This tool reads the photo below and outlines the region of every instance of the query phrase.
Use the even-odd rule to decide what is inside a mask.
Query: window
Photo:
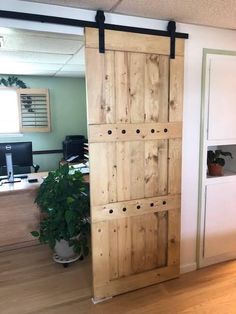
[[[31,89],[27,88],[25,89],[18,89],[17,91],[18,95],[19,107],[20,121],[21,119],[20,127],[20,131],[24,133],[25,132],[48,132],[51,130],[50,125],[50,117],[49,98],[49,94],[47,89]]]
[[[49,98],[49,94],[47,89],[30,89],[0,88],[0,134],[14,133],[37,132],[50,132],[50,119]]]
[[[0,88],[0,133],[19,133],[20,129],[19,117],[18,102],[17,90],[13,88]]]

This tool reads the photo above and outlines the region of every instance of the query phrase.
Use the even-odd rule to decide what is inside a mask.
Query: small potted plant
[[[55,171],[49,173],[39,188],[35,201],[38,205],[41,211],[41,219],[38,231],[32,231],[31,234],[38,239],[41,244],[47,243],[50,247],[50,248],[55,250],[54,259],[56,261],[68,263],[77,259],[82,255],[84,256],[88,255],[89,250],[88,245],[88,239],[90,234],[89,213],[89,198],[85,191],[85,184],[83,180],[83,176],[80,171],[74,170],[66,164]]]
[[[225,159],[220,156],[228,156],[232,158],[233,158],[232,154],[229,152],[224,152],[221,150],[214,150],[216,151],[209,150],[207,153],[207,158],[208,172],[210,176],[223,176],[223,168],[225,164]]]

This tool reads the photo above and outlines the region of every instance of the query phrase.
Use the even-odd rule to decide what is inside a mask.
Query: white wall
[[[182,220],[181,243],[181,267],[183,272],[195,269],[196,265],[196,247],[197,225],[198,197],[198,178],[199,156],[200,126],[201,86],[202,54],[203,48],[207,48],[227,50],[232,50],[236,51],[236,31],[232,31],[184,24],[177,24],[177,31],[189,33],[189,38],[186,42],[185,59],[184,111],[183,145],[182,184]],[[58,16],[81,19],[94,20],[95,12],[93,11],[59,7],[15,0],[9,0],[5,3],[0,3],[0,10],[12,10],[32,13]],[[166,30],[167,22],[150,19],[139,18],[113,14],[106,14],[106,22],[141,27],[162,29]],[[38,30],[56,31],[57,32],[81,34],[81,30],[77,28],[37,23],[18,21],[12,21],[4,19],[0,19],[0,26],[27,28]]]

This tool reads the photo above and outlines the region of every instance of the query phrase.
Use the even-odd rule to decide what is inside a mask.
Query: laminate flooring
[[[83,261],[77,262],[65,269],[60,265],[53,262],[48,248],[43,246],[36,246],[0,253],[0,314],[124,314],[174,314],[181,313],[186,314],[193,313],[206,314],[236,314],[236,260],[212,266],[180,276],[180,278],[115,297],[105,302],[94,305],[91,301],[92,289],[91,261],[89,257]]]

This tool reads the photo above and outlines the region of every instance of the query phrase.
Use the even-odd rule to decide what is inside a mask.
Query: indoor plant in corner
[[[48,243],[50,248],[55,250],[54,260],[66,264],[77,259],[81,256],[87,256],[89,251],[88,242],[90,233],[89,214],[89,198],[85,191],[85,184],[83,180],[83,175],[78,171],[73,170],[67,164],[54,171],[49,173],[48,175],[40,186],[35,201],[39,206],[41,213],[41,219],[39,227],[39,231],[32,231],[31,233],[33,236],[38,238],[41,244]]]
[[[210,176],[223,176],[223,168],[225,164],[225,160],[220,156],[228,156],[232,158],[233,158],[231,153],[229,152],[224,152],[221,150],[214,150],[216,151],[209,150],[207,153],[207,158],[208,172]]]

